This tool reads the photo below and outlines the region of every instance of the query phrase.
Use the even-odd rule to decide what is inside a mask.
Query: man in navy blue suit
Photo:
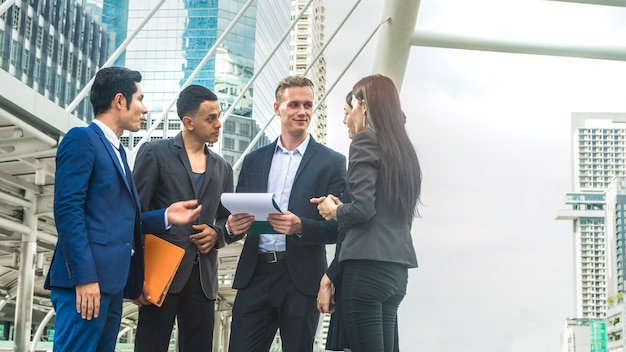
[[[138,194],[127,163],[125,151],[119,140],[124,130],[137,132],[145,121],[147,110],[143,103],[143,92],[139,84],[142,75],[138,72],[119,67],[107,67],[97,73],[90,93],[95,119],[89,126],[73,128],[65,136],[57,149],[54,197],[54,213],[58,236],[58,241],[44,287],[51,290],[50,298],[56,312],[54,351],[114,352],[121,319],[123,298],[137,299],[142,292],[144,268],[142,233],[166,231],[171,224],[184,224],[194,221],[202,210],[195,200],[173,203],[168,208],[142,213]]]
[[[234,304],[229,349],[233,352],[256,351],[268,351],[278,328],[280,330],[283,352],[312,351],[319,315],[316,304],[319,282],[327,266],[325,244],[336,242],[338,225],[334,220],[326,221],[320,216],[315,204],[310,203],[310,199],[325,194],[342,194],[346,180],[346,161],[344,156],[315,141],[307,131],[312,115],[314,95],[313,84],[308,78],[300,76],[289,76],[281,81],[276,90],[275,114],[281,118],[281,135],[276,141],[247,155],[242,165],[236,192],[249,193],[273,193],[283,214],[270,214],[268,220],[276,234],[248,234],[241,254],[233,284],[238,291]],[[226,229],[233,240],[243,238],[255,218],[246,214],[236,214],[229,217]]]

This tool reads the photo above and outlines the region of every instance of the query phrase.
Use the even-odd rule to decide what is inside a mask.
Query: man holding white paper
[[[319,316],[316,306],[316,299],[320,280],[327,266],[325,245],[336,241],[338,225],[335,221],[326,221],[320,216],[315,204],[310,203],[309,199],[331,193],[340,195],[346,186],[346,161],[344,156],[315,141],[307,132],[312,113],[314,95],[312,82],[308,78],[300,76],[289,76],[281,81],[276,90],[275,114],[281,118],[281,135],[276,141],[247,155],[243,162],[237,185],[237,193],[274,193],[276,202],[282,213],[270,213],[264,218],[259,219],[245,212],[229,216],[226,228],[230,235],[226,239],[232,241],[246,238],[232,287],[238,290],[234,305],[229,350],[234,352],[253,351],[268,351],[276,333],[280,329],[283,351],[312,351],[314,338]],[[268,221],[274,231],[258,234],[249,229],[255,221]]]

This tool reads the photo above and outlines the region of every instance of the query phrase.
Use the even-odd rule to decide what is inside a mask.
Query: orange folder
[[[146,234],[144,242],[144,259],[145,263],[144,280],[144,290],[148,292],[151,297],[150,302],[158,307],[162,305],[168,291],[169,287],[185,253],[184,249],[163,239],[152,234]]]

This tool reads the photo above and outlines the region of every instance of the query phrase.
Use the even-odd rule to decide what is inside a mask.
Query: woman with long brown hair
[[[312,199],[325,219],[336,219],[341,228],[345,229],[345,235],[337,256],[342,273],[341,298],[336,304],[341,306],[341,319],[345,327],[350,348],[353,352],[366,351],[392,351],[397,349],[395,335],[398,308],[406,293],[408,268],[418,267],[410,232],[413,219],[416,215],[421,189],[421,170],[415,150],[408,136],[405,126],[406,118],[402,110],[397,90],[392,80],[384,75],[372,75],[359,80],[352,89],[351,110],[344,120],[351,140],[349,157],[346,204],[335,195]],[[322,280],[322,287],[326,284],[326,275]]]

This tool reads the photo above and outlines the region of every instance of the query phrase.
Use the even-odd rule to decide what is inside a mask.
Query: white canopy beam
[[[420,0],[386,0],[383,11],[382,19],[390,19],[386,24],[382,26],[379,32],[377,47],[375,53],[372,72],[390,77],[396,85],[399,92],[404,78],[410,50],[410,42],[415,29]]]
[[[575,45],[571,45],[560,43],[556,43],[524,41],[512,41],[509,39],[500,39],[470,36],[421,30],[416,30],[413,34],[410,43],[415,46],[435,47],[446,48],[476,50],[498,52],[529,54],[585,58],[626,61],[626,46],[619,46],[583,45],[579,43]]]

